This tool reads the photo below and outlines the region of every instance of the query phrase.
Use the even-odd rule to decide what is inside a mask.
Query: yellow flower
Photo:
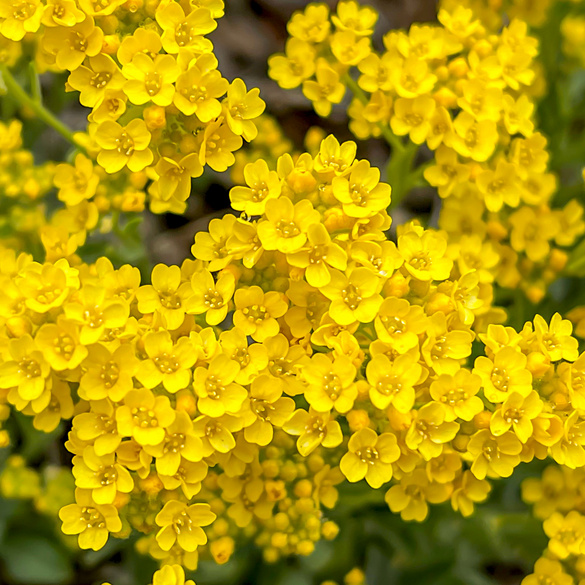
[[[427,501],[433,503],[440,503],[445,501],[449,498],[450,492],[449,485],[435,482],[430,482],[424,469],[418,468],[411,473],[405,475],[400,479],[400,483],[391,487],[385,495],[385,500],[392,512],[400,514],[403,521],[414,521],[422,522],[426,517],[428,513],[428,506]]]
[[[163,508],[157,515],[155,520],[157,525],[161,527],[156,536],[157,543],[163,550],[169,551],[176,541],[182,549],[189,552],[195,551],[199,545],[204,545],[207,541],[207,536],[201,527],[210,525],[216,519],[216,515],[211,510],[209,504],[198,503],[190,505],[174,500],[167,502]]]
[[[362,6],[354,0],[345,0],[339,2],[336,9],[336,13],[331,15],[331,19],[333,23],[338,30],[350,30],[361,36],[368,36],[372,34],[375,25],[378,19],[378,12],[373,8],[369,6]]]
[[[461,155],[472,159],[475,161],[482,162],[488,160],[494,152],[499,137],[497,129],[496,123],[491,120],[483,120],[479,121],[467,112],[461,112],[453,122],[454,131],[453,148]]]
[[[74,89],[80,92],[79,100],[81,104],[87,107],[92,108],[98,105],[103,99],[107,90],[120,90],[124,83],[124,78],[119,68],[112,58],[103,54],[99,54],[88,59],[88,66],[81,66],[73,71],[69,76],[68,81],[69,85]]]
[[[281,191],[281,185],[280,180],[276,171],[270,171],[267,164],[262,158],[252,163],[248,163],[244,168],[244,176],[247,187],[239,186],[233,187],[230,191],[230,200],[233,208],[238,211],[243,211],[247,216],[263,215],[265,211],[267,202],[272,199],[280,197]]]
[[[225,319],[228,311],[228,305],[234,293],[235,287],[235,278],[231,272],[222,272],[216,282],[209,271],[206,270],[194,273],[191,279],[191,286],[193,294],[187,298],[184,304],[185,312],[189,314],[200,314],[205,313],[206,322],[210,325],[217,325]]]
[[[84,20],[71,27],[53,27],[46,30],[42,40],[43,47],[51,54],[55,56],[55,61],[59,69],[73,71],[80,67],[86,56],[91,57],[98,55],[102,48],[104,35],[102,29],[95,26],[94,18],[87,16]]]
[[[191,283],[182,281],[181,271],[178,266],[167,266],[159,264],[153,268],[151,279],[153,285],[146,285],[139,288],[136,294],[139,311],[144,314],[157,312],[162,316],[164,325],[170,330],[177,330],[184,321],[185,311],[184,303],[192,294]]]
[[[295,404],[292,398],[282,397],[282,389],[280,385],[274,384],[270,376],[262,375],[253,380],[250,387],[249,412],[244,414],[245,419],[244,439],[250,443],[265,446],[272,442],[275,428],[281,428],[290,417],[295,408]]]
[[[406,434],[405,440],[408,447],[413,450],[418,450],[425,460],[429,460],[440,455],[443,451],[443,445],[453,439],[460,427],[459,423],[448,421],[448,408],[439,402],[429,402],[423,406],[417,411],[412,423]]]
[[[233,152],[241,147],[243,142],[242,138],[231,131],[224,119],[220,118],[216,122],[212,122],[206,126],[203,137],[199,153],[201,165],[207,164],[214,170],[218,172],[222,172],[235,163],[235,159]]]
[[[209,10],[205,8],[196,8],[186,15],[180,4],[173,2],[169,3],[161,3],[156,10],[156,20],[163,30],[161,39],[164,50],[168,53],[174,54],[179,53],[181,49],[187,49],[196,47],[199,40],[199,36],[207,34],[211,32],[218,26],[214,19],[213,19]]]
[[[302,87],[303,95],[313,102],[313,106],[316,112],[321,116],[325,117],[329,115],[332,108],[332,104],[337,104],[342,101],[346,90],[345,86],[341,83],[339,74],[328,65],[326,61],[318,61],[316,68],[315,76],[316,80],[310,79],[303,81]]]
[[[473,514],[474,508],[474,503],[482,502],[486,500],[491,488],[490,484],[485,480],[480,480],[475,477],[471,471],[466,469],[455,484],[453,492],[451,496],[451,504],[453,509],[460,512],[462,516],[467,517]]]
[[[76,415],[73,421],[73,433],[76,433],[79,440],[85,443],[92,443],[97,455],[102,456],[114,452],[118,447],[121,441],[121,437],[118,433],[115,418],[115,410],[113,404],[108,400],[101,400],[92,402],[92,411],[83,413]]]
[[[153,162],[153,153],[148,147],[151,140],[151,135],[142,119],[134,119],[124,127],[114,121],[105,121],[98,126],[95,135],[95,140],[101,149],[97,158],[98,163],[110,174],[115,173],[127,166],[130,171],[135,172],[141,171]]]
[[[180,73],[180,68],[172,55],[158,55],[153,59],[145,53],[137,53],[131,61],[123,66],[122,73],[127,80],[123,87],[124,92],[133,104],[142,105],[151,101],[157,105],[166,107],[172,103],[175,91],[174,84]]]
[[[307,244],[303,249],[287,255],[287,261],[293,266],[304,269],[305,279],[312,286],[318,288],[328,285],[331,280],[331,267],[341,271],[345,270],[347,266],[347,253],[337,244],[332,242],[329,233],[323,224],[317,223],[307,226]]]
[[[111,299],[107,299],[105,288],[85,284],[76,296],[76,300],[65,304],[64,311],[67,321],[82,326],[79,335],[80,343],[87,345],[98,342],[107,329],[114,329],[123,327],[128,320],[129,308],[125,301]]]
[[[351,66],[357,65],[371,53],[371,42],[369,38],[357,34],[353,31],[347,29],[336,32],[331,36],[330,43],[331,51],[335,57],[342,65]]]
[[[239,364],[222,354],[212,358],[208,368],[202,367],[195,368],[193,386],[198,397],[197,408],[203,414],[215,418],[221,417],[227,413],[237,415],[248,396],[246,389],[234,382],[239,370]]]
[[[513,432],[508,431],[496,437],[488,429],[482,429],[475,433],[471,438],[467,446],[468,453],[472,461],[471,471],[478,479],[483,480],[486,476],[493,477],[509,477],[520,462],[520,454],[522,450],[522,444]]]
[[[201,461],[202,457],[202,443],[199,437],[195,436],[191,419],[185,411],[177,411],[175,421],[165,429],[166,433],[164,441],[156,445],[144,445],[144,450],[150,455],[156,457],[156,469],[159,474],[167,476],[173,476],[178,473],[181,466],[186,461],[192,463],[197,463]]]
[[[88,356],[84,363],[87,369],[81,378],[78,391],[81,398],[85,400],[101,400],[108,397],[115,402],[121,401],[133,387],[133,377],[138,367],[138,362],[131,344],[121,345],[112,352],[103,344],[95,343],[90,346]]]
[[[539,585],[544,582],[548,582],[554,585],[574,585],[574,580],[570,575],[564,572],[563,565],[556,560],[543,557],[537,560],[534,567],[534,573],[527,576],[523,579],[521,585]]]
[[[421,306],[411,304],[405,299],[400,299],[392,297],[387,297],[380,307],[374,323],[377,335],[380,340],[388,344],[400,354],[405,353],[419,344],[419,335],[426,331],[428,319]]]
[[[196,585],[192,580],[185,581],[185,574],[182,566],[176,564],[172,565],[166,565],[154,573],[152,585]]]
[[[210,223],[207,232],[202,231],[195,234],[195,243],[190,249],[195,258],[209,262],[207,267],[210,272],[221,270],[229,264],[232,258],[232,254],[227,245],[228,239],[233,236],[234,228],[236,221],[236,217],[231,214],[226,214],[222,219],[212,219]]]
[[[0,369],[0,388],[7,389],[16,388],[21,399],[25,401],[37,400],[45,389],[51,371],[51,367],[29,334],[27,334],[17,339],[11,339],[8,345],[8,355],[4,354]]]
[[[543,526],[545,532],[549,539],[548,547],[551,553],[560,559],[565,559],[572,555],[581,555],[583,551],[585,536],[585,517],[577,511],[572,510],[565,516],[558,512],[554,513],[544,521]]]
[[[319,43],[323,41],[327,38],[330,29],[329,12],[329,7],[324,4],[311,3],[302,11],[296,11],[291,17],[287,25],[287,32],[293,37],[312,43]]]
[[[481,378],[467,369],[461,368],[456,371],[453,375],[449,374],[442,374],[430,385],[430,394],[434,401],[440,402],[446,406],[446,420],[451,421],[459,418],[465,421],[471,421],[475,415],[483,411],[484,407],[482,400],[477,395],[481,386]]]
[[[370,166],[369,161],[363,160],[353,165],[349,176],[334,178],[332,184],[333,196],[341,202],[344,213],[350,217],[361,218],[370,217],[387,208],[390,203],[391,189],[389,184],[379,182],[380,176],[380,170]]]
[[[482,172],[477,176],[476,181],[479,190],[483,195],[486,207],[489,211],[496,212],[500,211],[504,204],[514,207],[518,206],[520,199],[515,165],[501,159],[497,162],[495,170],[488,169]]]
[[[297,38],[289,38],[286,43],[285,48],[285,54],[280,54],[272,55],[268,60],[269,70],[268,74],[273,79],[284,89],[291,89],[297,87],[305,80],[311,77],[315,71],[315,50],[309,43]]]
[[[358,321],[364,323],[372,322],[377,315],[383,299],[379,293],[382,283],[381,279],[374,273],[366,268],[360,267],[353,270],[348,276],[336,270],[331,272],[331,282],[322,288],[321,292],[332,301],[329,310],[329,314],[334,321],[340,325],[346,326]]]
[[[562,359],[569,361],[575,361],[579,355],[577,339],[571,336],[572,330],[572,324],[569,320],[563,319],[559,313],[555,313],[551,319],[549,326],[541,315],[536,315],[534,319],[534,327],[538,344],[543,353],[548,356],[551,361],[558,361]]]
[[[452,268],[452,261],[446,257],[447,243],[446,237],[438,233],[426,230],[420,234],[414,231],[410,231],[399,236],[398,241],[398,250],[404,258],[403,270],[415,278],[423,281],[448,279]]]
[[[61,314],[58,318],[56,323],[46,323],[40,327],[35,336],[35,342],[37,346],[42,352],[45,360],[51,364],[52,369],[59,371],[69,369],[73,369],[80,365],[87,355],[88,351],[86,347],[79,342],[79,327],[67,320]]]
[[[85,16],[84,12],[78,9],[75,0],[48,0],[44,9],[41,21],[43,25],[50,27],[70,27],[84,20]]]
[[[63,523],[62,528],[63,533],[70,535],[78,535],[78,541],[80,548],[85,549],[100,550],[106,543],[110,532],[119,532],[122,528],[122,523],[118,515],[117,509],[112,505],[99,505],[94,503],[89,490],[82,490],[78,488],[76,492],[76,503],[65,506],[59,512],[59,517]]]
[[[227,98],[223,103],[227,122],[232,132],[243,137],[247,141],[254,140],[258,134],[258,130],[252,120],[257,118],[265,111],[265,103],[259,96],[260,91],[257,87],[247,91],[246,85],[242,79],[236,78],[230,85],[227,91]]]
[[[288,305],[280,293],[273,291],[265,293],[257,286],[239,288],[235,293],[234,299],[236,310],[233,317],[234,325],[243,331],[246,335],[250,335],[255,341],[262,342],[267,338],[278,334],[280,329],[276,319],[283,316],[286,312]]]
[[[139,445],[157,445],[163,442],[165,438],[165,430],[175,421],[176,413],[172,408],[167,396],[156,396],[147,388],[133,390],[127,394],[122,405],[116,409],[116,419],[120,435],[134,438]]]
[[[431,120],[435,114],[436,104],[435,100],[427,96],[418,96],[415,98],[401,98],[396,101],[394,105],[394,113],[390,121],[392,131],[399,136],[409,135],[410,140],[416,144],[423,144],[431,132]]]
[[[356,482],[365,478],[368,484],[375,490],[392,479],[392,463],[396,462],[400,456],[400,449],[397,444],[396,436],[391,433],[384,433],[380,435],[370,428],[364,428],[353,434],[348,442],[348,451],[342,458],[340,462],[340,468],[342,472],[350,482]]]
[[[21,41],[27,33],[33,33],[37,32],[40,26],[44,9],[44,5],[38,0],[27,0],[25,3],[20,0],[2,0],[0,3],[0,18],[2,21],[0,25],[0,33],[5,37],[14,41]]]
[[[338,422],[332,419],[330,413],[325,413],[319,412],[310,407],[308,412],[303,409],[296,410],[283,427],[286,432],[292,435],[299,437],[296,444],[299,452],[303,457],[307,457],[320,445],[326,448],[333,448],[339,446],[343,439],[342,431]]]
[[[55,186],[59,189],[58,198],[69,206],[73,206],[85,200],[91,199],[95,194],[100,181],[98,174],[94,173],[92,161],[81,153],[76,155],[74,165],[64,164],[58,165],[55,170],[54,180]]]
[[[309,225],[319,223],[320,215],[313,207],[310,201],[304,199],[295,204],[289,199],[285,197],[280,197],[276,199],[269,199],[266,204],[265,220],[258,223],[258,236],[263,247],[267,250],[277,250],[286,254],[297,252],[303,247],[307,239],[307,230]]]
[[[207,123],[220,115],[222,110],[221,105],[217,98],[222,97],[227,91],[229,83],[216,68],[217,61],[213,54],[202,54],[196,61],[190,63],[188,69],[179,75],[176,81],[176,91],[173,101],[174,105],[184,114],[188,116],[196,115],[201,122]]]
[[[73,474],[76,480],[76,487],[91,491],[91,499],[98,505],[114,504],[117,493],[130,493],[134,487],[134,482],[128,470],[120,464],[115,462],[115,454],[97,456],[93,448],[90,446],[83,450],[83,456],[74,456],[73,461]]]
[[[431,92],[435,85],[437,78],[435,75],[429,72],[429,67],[426,61],[419,59],[413,55],[391,70],[390,74],[396,93],[403,98],[415,98]]]
[[[344,356],[339,356],[332,360],[323,354],[315,354],[302,370],[303,377],[308,384],[305,393],[306,400],[317,412],[329,412],[333,407],[337,412],[346,413],[351,409],[358,393],[355,381],[356,370],[350,359]]]
[[[44,314],[53,309],[63,306],[73,291],[79,287],[79,282],[76,269],[70,267],[66,260],[59,260],[54,264],[48,263],[42,264],[32,263],[23,270],[16,282],[18,288],[25,297],[24,303],[27,308],[36,313]]]
[[[533,427],[532,420],[540,414],[543,408],[543,403],[537,392],[533,390],[527,397],[517,393],[511,393],[504,402],[493,414],[490,420],[490,430],[495,436],[499,436],[506,432],[511,428],[522,443],[526,443],[533,434]]]
[[[369,396],[373,405],[380,410],[385,410],[391,403],[395,409],[402,413],[406,414],[413,408],[415,400],[415,393],[414,386],[420,382],[423,374],[423,368],[416,362],[416,357],[410,354],[405,354],[392,361],[384,354],[378,354],[373,357],[366,367],[366,376],[370,385]]]
[[[445,198],[450,196],[457,185],[466,181],[469,177],[470,173],[470,169],[469,165],[462,164],[459,160],[457,153],[449,147],[442,145],[435,151],[435,164],[430,166],[424,170],[424,177],[432,186],[437,187],[439,196]]]
[[[144,338],[144,350],[149,359],[141,361],[135,376],[145,388],[152,389],[162,383],[167,392],[174,393],[189,386],[191,379],[191,368],[197,360],[197,353],[193,341],[186,337],[180,337],[174,344],[169,331],[150,331]]]

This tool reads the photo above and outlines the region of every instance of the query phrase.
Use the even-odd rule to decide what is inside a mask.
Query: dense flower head
[[[399,227],[397,246],[384,233],[392,221],[385,210],[391,191],[368,164],[355,158],[355,145],[328,136],[313,155],[281,155],[273,170],[259,160],[244,168],[245,187],[233,187],[234,206],[255,205],[211,222],[208,232],[198,232],[192,251],[195,257],[179,266],[156,266],[147,285],[127,266],[117,269],[104,259],[91,266],[63,258],[42,264],[5,250],[0,263],[4,295],[0,381],[4,401],[33,418],[36,427],[50,432],[63,419],[74,418],[67,447],[72,451],[77,500],[60,511],[65,532],[78,535],[80,547],[101,548],[110,534],[123,536],[124,521],[147,535],[141,547],[162,561],[193,567],[193,554],[210,555],[221,563],[228,559],[239,534],[253,535],[269,561],[290,553],[310,554],[316,541],[334,533],[323,520],[324,510],[336,505],[338,483],[365,480],[374,490],[386,485],[388,506],[407,520],[424,520],[430,503],[447,502],[467,516],[489,493],[488,479],[508,477],[521,462],[548,456],[576,471],[585,466],[585,444],[582,440],[582,365],[571,323],[557,314],[548,322],[539,315],[519,332],[493,323],[499,313],[492,305],[491,281],[481,282],[474,267],[464,271],[450,256],[446,234],[411,223]],[[473,339],[482,343],[486,355],[470,360]]]
[[[269,58],[269,75],[285,90],[300,86],[318,114],[326,117],[348,92],[353,97],[347,109],[350,129],[359,140],[383,136],[392,147],[392,155],[405,166],[393,168],[397,174],[407,172],[417,146],[425,144],[434,157],[417,170],[444,200],[438,224],[448,233],[454,256],[467,249],[466,238],[472,233],[484,233],[495,260],[486,269],[501,287],[521,288],[533,302],[541,301],[548,285],[568,261],[564,247],[571,246],[585,231],[581,205],[573,200],[562,208],[553,208],[552,199],[558,180],[548,169],[549,154],[547,140],[534,124],[535,99],[539,92],[538,40],[529,35],[526,20],[537,26],[536,18],[544,18],[550,2],[528,10],[522,1],[504,2],[498,11],[485,1],[441,2],[436,24],[412,25],[408,31],[391,31],[383,36],[383,49],[376,48],[372,41],[376,16],[375,10],[351,0],[342,0],[333,12],[322,3],[311,4],[291,17],[285,53]],[[564,26],[568,49],[578,56],[580,17],[567,17]],[[476,259],[476,268],[484,267],[484,256],[479,249],[465,252]],[[389,182],[402,188],[403,178],[389,176]],[[503,12],[511,18],[508,24],[499,17]],[[471,214],[476,218],[471,231]]]
[[[358,145],[313,128],[305,136],[305,153],[298,153],[265,111],[258,89],[222,77],[209,35],[223,14],[224,1],[32,0],[24,4],[0,0],[0,68],[15,68],[31,53],[39,70],[68,74],[67,87],[89,111],[87,130],[71,137],[76,148],[64,163],[35,165],[32,152],[23,147],[21,122],[0,123],[0,202],[4,213],[0,244],[0,424],[16,411],[32,418],[32,427],[45,433],[68,429],[65,446],[72,455],[72,473],[48,479],[18,456],[10,457],[0,474],[0,494],[33,501],[38,510],[60,516],[63,531],[84,549],[101,550],[109,540],[139,533],[136,549],[161,563],[151,585],[194,585],[184,570],[195,571],[200,558],[226,564],[241,542],[255,542],[268,563],[292,555],[310,555],[320,539],[334,539],[340,527],[327,514],[354,482],[380,492],[379,502],[406,521],[425,521],[431,504],[447,503],[464,517],[488,497],[494,480],[510,477],[521,463],[548,459],[555,463],[522,484],[523,497],[542,521],[549,547],[522,585],[585,583],[585,490],[585,357],[575,336],[585,337],[585,309],[577,307],[565,318],[551,305],[513,329],[495,293],[510,287],[537,303],[568,262],[567,252],[585,232],[582,205],[574,200],[553,208],[557,177],[549,170],[550,148],[533,115],[539,90],[538,46],[525,21],[537,27],[540,17],[522,0],[505,0],[506,20],[483,0],[442,1],[437,23],[386,33],[381,51],[373,41],[378,12],[353,0],[341,0],[333,12],[325,3],[311,3],[290,18],[285,52],[269,58],[270,75],[284,89],[300,88],[320,116],[328,116],[351,89],[350,129],[358,139],[383,136],[393,149],[387,174],[358,156]],[[113,231],[124,241],[118,215],[131,212],[185,213],[193,183],[208,167],[219,173],[232,168],[231,210],[195,234],[191,257],[178,265],[157,264],[150,272],[94,255],[90,240]],[[394,228],[388,209],[423,177],[443,200],[436,230],[414,219]],[[583,18],[569,15],[562,24],[566,55],[582,60]],[[358,568],[346,576],[346,584],[364,584],[364,574]],[[418,154],[433,157],[423,167],[410,169]],[[0,428],[0,449],[9,444],[9,431]]]
[[[207,165],[215,171],[224,171],[235,162],[233,152],[258,135],[254,121],[263,113],[265,105],[256,88],[248,89],[241,78],[230,82],[222,76],[208,36],[217,26],[217,21],[223,14],[224,2],[146,2],[135,5],[115,0],[96,3],[84,0],[79,2],[18,3],[6,1],[0,8],[0,39],[35,50],[38,69],[68,73],[67,90],[79,92],[79,102],[89,109],[87,131],[75,136],[76,144],[90,155],[90,160],[77,158],[74,165],[67,163],[61,165],[56,183],[63,201],[69,206],[99,197],[95,190],[99,179],[118,180],[132,172],[145,171],[151,180],[148,190],[149,206],[156,213],[185,211],[192,178],[200,176]],[[144,206],[144,192],[141,202],[132,204],[133,194],[129,192],[113,208],[139,212]],[[17,67],[17,55],[6,64]],[[149,21],[148,27],[140,26],[143,21]]]

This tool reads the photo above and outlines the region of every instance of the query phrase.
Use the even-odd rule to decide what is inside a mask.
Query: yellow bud
[[[226,536],[210,543],[210,551],[216,563],[220,564],[224,564],[228,561],[232,554],[234,550],[234,541],[230,536]]]
[[[177,393],[176,398],[176,411],[184,411],[188,413],[190,417],[194,417],[197,411],[196,408],[196,400],[192,392],[187,390]]]
[[[139,484],[141,488],[146,494],[151,495],[157,495],[160,491],[164,489],[164,486],[158,475],[153,473],[144,479],[140,480]]]
[[[482,58],[489,56],[493,51],[493,46],[487,39],[482,39],[477,42],[474,46],[475,52]]]
[[[314,550],[315,546],[313,542],[309,540],[303,540],[297,545],[296,550],[297,553],[302,556],[307,556],[311,554]]]
[[[554,247],[551,251],[549,258],[549,267],[557,273],[562,271],[566,265],[568,258],[568,254],[564,251]]]
[[[307,461],[308,467],[311,472],[315,473],[321,470],[325,464],[323,457],[316,453],[312,453],[309,457]]]
[[[308,497],[299,499],[295,504],[295,508],[302,514],[303,513],[311,512],[314,509],[315,505],[314,501],[311,498]]]
[[[448,68],[449,74],[451,77],[464,78],[467,74],[469,70],[469,67],[466,59],[462,57],[459,57],[450,62]]]
[[[492,240],[500,241],[506,237],[508,232],[505,226],[501,222],[493,220],[488,222],[486,228],[487,226],[487,232],[489,236]]]
[[[538,304],[544,297],[546,293],[544,286],[536,284],[533,284],[526,288],[525,293],[529,300],[534,304]]]
[[[287,178],[287,181],[294,193],[299,195],[308,193],[314,190],[317,184],[317,181],[311,172],[304,169],[296,169],[291,172]]]
[[[224,518],[218,518],[213,524],[212,528],[214,533],[216,537],[224,536],[228,533],[229,529],[229,525],[228,521]]]
[[[477,429],[484,429],[489,428],[490,423],[492,414],[488,411],[483,411],[474,416],[473,421],[474,424]]]
[[[279,560],[280,556],[280,555],[277,549],[273,548],[265,548],[263,551],[263,555],[265,562],[272,564],[275,563]]]
[[[339,531],[339,527],[335,522],[331,521],[326,521],[322,526],[321,530],[323,537],[327,540],[333,540],[338,535]]]
[[[276,528],[280,531],[284,531],[290,525],[290,521],[288,515],[284,513],[280,512],[274,516],[274,523]]]
[[[345,585],[365,585],[365,576],[364,572],[357,567],[353,569],[345,576],[344,581]]]
[[[282,532],[277,532],[272,535],[271,541],[271,545],[276,548],[280,548],[281,549],[286,547],[288,543],[288,535]]]
[[[271,479],[276,477],[279,475],[280,467],[279,463],[274,460],[267,460],[262,463],[263,473],[265,477]]]
[[[177,150],[175,144],[166,142],[168,143],[162,143],[158,148],[159,153],[161,156],[171,158],[176,154]]]
[[[310,497],[313,491],[313,485],[311,481],[307,479],[303,479],[296,483],[294,489],[294,493],[297,497],[301,498]]]
[[[10,337],[19,338],[26,334],[30,334],[32,331],[32,326],[31,322],[27,319],[23,317],[10,317],[6,322],[6,326],[7,332]]]
[[[437,104],[446,108],[452,108],[456,107],[457,103],[457,96],[450,88],[444,87],[439,90],[433,94],[433,97],[437,103]]]
[[[182,137],[179,144],[180,151],[184,154],[188,154],[197,151],[198,147],[198,142],[196,138],[191,134],[187,134]]]
[[[0,430],[0,448],[4,448],[9,446],[10,444],[10,437],[7,431],[3,429],[4,430]]]
[[[143,114],[144,120],[149,130],[153,130],[165,127],[166,123],[165,108],[158,106],[154,105],[144,109]]]
[[[351,410],[346,416],[351,431],[355,432],[364,428],[368,427],[370,423],[369,414],[364,410]]]
[[[120,39],[118,34],[114,34],[104,36],[102,48],[102,52],[109,55],[115,55],[120,45]]]

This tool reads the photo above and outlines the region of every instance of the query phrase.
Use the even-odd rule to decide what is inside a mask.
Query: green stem
[[[6,87],[8,94],[11,95],[20,106],[26,107],[33,111],[37,117],[55,130],[71,143],[79,149],[83,150],[74,138],[72,131],[68,128],[48,110],[44,107],[40,99],[34,99],[28,95],[18,83],[5,65],[0,65],[0,73]]]
[[[388,180],[392,187],[392,195],[390,209],[397,207],[415,184],[418,174],[418,170],[412,171],[412,165],[418,149],[417,145],[410,142],[402,152],[393,153],[389,161],[387,168],[387,172]]]

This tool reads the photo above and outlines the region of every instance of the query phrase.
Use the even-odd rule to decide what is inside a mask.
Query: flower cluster
[[[522,287],[531,300],[537,303],[567,262],[567,253],[560,248],[572,246],[585,231],[582,206],[573,200],[562,209],[551,209],[551,200],[556,188],[556,177],[547,170],[549,156],[546,138],[536,130],[532,119],[534,99],[541,85],[534,60],[538,53],[538,41],[528,35],[526,23],[516,19],[496,34],[460,2],[439,11],[439,24],[413,25],[409,31],[389,31],[384,37],[384,51],[375,51],[371,40],[378,13],[351,0],[341,1],[332,15],[325,4],[311,4],[291,17],[285,54],[271,56],[269,74],[284,88],[300,87],[319,115],[328,116],[333,104],[341,103],[349,87],[354,95],[348,109],[351,130],[360,139],[381,135],[393,146],[389,181],[397,181],[401,166],[408,169],[420,144],[433,153],[433,160],[404,179],[407,186],[422,176],[445,199],[438,225],[447,232],[456,256],[482,270],[483,277],[506,288]],[[403,143],[401,136],[408,136],[410,144]]]
[[[46,222],[46,204],[45,197],[52,188],[55,169],[54,163],[35,165],[32,153],[24,148],[22,142],[22,124],[15,119],[8,124],[0,123],[0,241],[2,245],[26,250],[30,241],[39,243],[39,234]]]
[[[544,531],[549,540],[548,546],[543,555],[535,564],[534,572],[523,580],[522,585],[535,585],[546,581],[560,585],[572,585],[585,583],[585,566],[582,561],[585,548],[585,503],[582,487],[585,478],[582,468],[574,470],[566,467],[549,466],[544,471],[541,478],[531,478],[524,481],[522,487],[523,499],[534,506],[533,510],[536,517],[544,522]]]
[[[448,502],[465,516],[489,494],[489,478],[509,477],[520,462],[549,456],[571,469],[584,468],[585,357],[579,354],[570,323],[556,314],[548,324],[540,315],[519,331],[493,323],[498,313],[491,305],[493,290],[476,269],[462,271],[449,255],[446,234],[411,224],[400,227],[397,245],[386,238],[391,190],[368,161],[356,159],[356,144],[328,136],[314,155],[280,156],[274,171],[261,159],[244,167],[245,185],[232,188],[230,195],[235,214],[212,220],[208,231],[196,233],[192,259],[179,266],[155,266],[150,283],[142,285],[139,270],[127,265],[117,270],[103,257],[92,266],[64,258],[39,264],[27,255],[4,251],[0,263],[0,395],[3,402],[32,417],[36,428],[51,432],[63,419],[74,418],[66,447],[74,454],[75,501],[60,510],[64,533],[77,536],[81,548],[101,549],[111,534],[124,539],[134,529],[145,534],[138,547],[168,566],[179,584],[184,576],[179,566],[195,569],[200,553],[227,562],[237,542],[253,538],[270,561],[287,554],[309,554],[319,538],[333,538],[339,529],[325,514],[337,502],[339,483],[364,480],[372,489],[384,488],[387,505],[406,520],[424,520],[430,503]],[[486,353],[468,364],[474,340],[482,342]]]
[[[222,0],[135,2],[131,0],[79,1],[49,1],[33,0],[24,4],[16,0],[6,0],[0,4],[0,36],[14,43],[35,44],[37,68],[57,72],[69,72],[66,89],[79,92],[80,104],[90,109],[87,134],[76,134],[75,142],[90,155],[78,154],[73,164],[64,165],[60,172],[60,196],[66,204],[73,205],[93,197],[104,170],[114,181],[123,174],[144,172],[152,181],[148,189],[150,209],[154,212],[184,213],[191,190],[191,179],[201,175],[206,165],[216,171],[224,171],[235,162],[233,152],[257,135],[254,121],[266,107],[257,89],[248,90],[241,78],[230,82],[221,76],[211,42],[206,36],[215,29],[224,9]],[[135,210],[136,202],[133,197],[119,196],[117,208]]]

